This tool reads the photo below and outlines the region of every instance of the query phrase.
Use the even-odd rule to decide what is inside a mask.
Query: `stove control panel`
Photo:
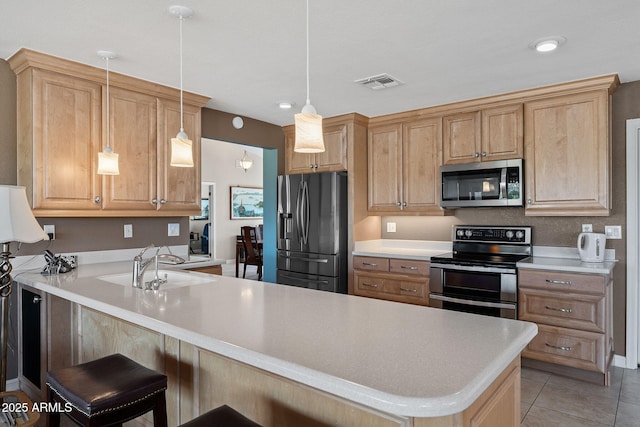
[[[452,239],[454,242],[459,241],[468,241],[487,242],[504,243],[531,244],[531,226],[498,227],[494,226],[468,226],[461,225],[454,226]]]

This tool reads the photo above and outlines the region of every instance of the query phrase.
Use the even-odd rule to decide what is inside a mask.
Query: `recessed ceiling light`
[[[532,49],[534,49],[539,52],[550,52],[555,50],[562,44],[566,42],[566,38],[559,36],[552,37],[546,37],[538,39],[531,43],[529,46]]]
[[[536,50],[539,52],[547,52],[555,50],[558,46],[558,44],[559,44],[557,40],[545,40],[547,41],[543,41],[536,44]]]
[[[280,109],[284,109],[287,110],[292,108],[294,104],[292,102],[284,101],[283,102],[279,102],[278,105]]]

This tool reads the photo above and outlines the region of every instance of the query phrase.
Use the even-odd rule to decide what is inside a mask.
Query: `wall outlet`
[[[605,234],[607,239],[622,239],[622,237],[621,226],[617,225],[619,226],[605,226]]]
[[[132,224],[124,224],[124,238],[132,238],[133,236],[133,231]]]
[[[396,231],[396,223],[394,222],[388,222],[387,225],[387,232],[391,233],[395,233]]]
[[[180,234],[180,224],[178,223],[169,223],[168,226],[168,236],[179,236]]]
[[[592,224],[582,224],[582,232],[592,232],[593,230]]]
[[[44,225],[43,228],[45,233],[48,234],[49,238],[49,240],[55,240],[55,225]]]

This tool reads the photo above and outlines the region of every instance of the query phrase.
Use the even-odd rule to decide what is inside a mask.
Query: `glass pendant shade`
[[[176,167],[194,167],[192,143],[185,132],[181,129],[181,130],[176,137],[171,139],[171,154],[170,165]]]
[[[319,153],[325,151],[323,136],[322,116],[316,113],[315,108],[310,104],[306,104],[301,113],[294,114],[295,128],[295,138],[294,151],[302,153]]]
[[[102,152],[98,153],[98,169],[97,173],[103,175],[119,175],[119,155],[111,150],[109,146]]]

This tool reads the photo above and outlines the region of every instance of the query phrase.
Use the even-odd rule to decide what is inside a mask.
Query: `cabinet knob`
[[[32,302],[35,304],[39,304],[41,302],[42,298],[43,297],[38,296],[34,296]]]
[[[402,202],[398,201],[396,202],[396,206],[401,207],[401,203]]]
[[[312,169],[314,168],[314,164],[309,164],[309,168]]]
[[[101,202],[101,198],[100,196],[96,196],[94,199],[94,203],[99,204]]]
[[[481,155],[482,157],[486,157],[487,153],[486,152],[482,152]]]
[[[160,204],[166,204],[166,199],[161,199],[160,202]]]
[[[481,155],[477,152],[475,152],[474,155],[475,158],[477,158]]]
[[[159,204],[158,203],[158,200],[155,198],[151,200],[151,203],[155,205]]]
[[[528,205],[531,205],[532,203],[532,199],[528,198],[526,201]]]
[[[402,206],[405,207],[407,206],[407,202],[405,201],[406,202],[402,202]]]

